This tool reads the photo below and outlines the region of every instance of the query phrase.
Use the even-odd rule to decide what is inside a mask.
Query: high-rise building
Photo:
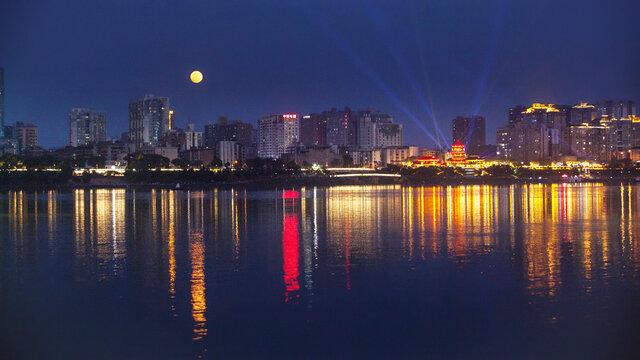
[[[626,150],[636,147],[640,147],[640,118],[635,116],[628,116],[620,118],[611,118],[605,115],[600,119],[600,125],[607,127],[608,142],[609,150],[612,152]]]
[[[170,106],[168,97],[159,97],[152,95],[145,95],[142,97],[131,101],[129,105],[129,140],[136,150],[145,147],[153,147],[158,146],[158,142],[167,131],[170,130]]]
[[[571,146],[573,155],[593,162],[602,163],[610,159],[611,149],[609,143],[608,129],[606,125],[603,126],[586,124],[582,125],[569,126],[568,131],[568,141]]]
[[[373,138],[373,143],[371,149],[381,149],[389,147],[399,147],[403,146],[403,124],[387,123],[374,123],[371,125]]]
[[[357,114],[346,107],[342,110],[331,109],[333,110],[323,112],[322,114],[326,119],[326,143],[332,145],[351,147],[356,147],[358,144]]]
[[[69,144],[74,147],[106,141],[106,116],[104,112],[96,111],[85,108],[72,108],[69,112]]]
[[[1,66],[0,69],[0,138],[4,137],[4,125],[5,121],[4,116],[4,91],[5,93],[4,84],[4,70]]]
[[[521,122],[515,122],[497,130],[497,148],[496,155],[500,157],[526,163],[533,161],[541,161],[549,158],[555,154],[553,152],[555,147],[549,146],[552,142],[557,145],[559,137],[557,129],[549,129],[543,126]]]
[[[533,161],[554,160],[563,160],[564,156],[569,155],[582,159],[600,163],[606,162],[621,152],[640,147],[640,118],[635,116],[635,104],[631,101],[621,101],[610,100],[598,102],[594,105],[584,102],[572,106],[534,103],[531,107],[525,108],[521,106],[509,109],[509,125],[499,128],[496,134],[497,147],[496,152],[497,157],[515,160],[525,163]]]
[[[389,114],[383,113],[378,110],[370,109],[354,112],[354,116],[357,122],[357,147],[362,150],[368,150],[379,149],[387,147],[395,147],[403,145],[403,130],[402,125],[393,123],[393,118]]]
[[[485,118],[481,116],[475,115],[470,117],[457,116],[452,122],[452,139],[453,143],[459,142],[465,145],[467,153],[471,155],[479,155],[486,144],[485,130],[486,122]]]
[[[512,158],[511,149],[512,148],[513,136],[512,132],[513,124],[510,124],[505,126],[498,129],[496,135],[496,157],[504,159],[508,159]]]
[[[12,139],[14,138],[13,133],[14,126],[12,125],[8,125],[3,127],[4,135],[5,138]]]
[[[321,146],[326,144],[327,121],[325,116],[323,114],[313,113],[303,116],[300,120],[300,142],[304,145]]]
[[[262,158],[279,158],[282,154],[286,153],[297,144],[299,136],[299,118],[297,114],[283,114],[281,115],[270,115],[262,117],[258,122],[258,156]]]
[[[593,125],[596,120],[599,117],[597,108],[593,105],[589,104],[586,102],[582,102],[570,108],[570,114],[568,122],[568,126],[580,126],[584,124]]]
[[[35,124],[31,123],[16,122],[13,126],[13,138],[17,140],[21,151],[36,148],[38,145],[38,128]]]
[[[198,148],[202,147],[202,132],[195,131],[194,124],[187,124],[186,132],[184,130],[184,141],[183,150],[189,150],[193,148]]]
[[[526,106],[519,105],[512,108],[509,108],[508,123],[512,124],[517,121],[520,116],[527,108]]]
[[[606,116],[612,119],[616,119],[627,118],[633,115],[636,115],[636,106],[635,102],[626,100],[607,100],[603,101],[599,101],[595,104],[600,116]]]
[[[510,159],[525,163],[546,160],[571,153],[570,144],[565,141],[567,118],[569,114],[569,108],[565,106],[560,107],[552,104],[543,104],[535,103],[530,107],[526,108],[519,106],[509,109],[509,125],[498,129],[496,136],[497,147],[496,152],[497,157]],[[524,108],[520,113],[517,112]]]
[[[419,150],[417,146],[400,146],[398,147],[388,147],[381,150],[381,161],[383,165],[392,164],[399,164],[408,159],[412,157],[417,157],[419,153]]]
[[[252,144],[253,128],[252,124],[243,122],[239,120],[236,120],[229,122],[227,117],[219,116],[217,124],[206,124],[204,130],[204,145],[209,148],[214,148],[217,141],[235,141],[244,146],[249,146]]]
[[[185,134],[183,130],[174,126],[173,128],[165,133],[161,138],[159,142],[158,146],[165,147],[175,147],[184,149],[185,143],[186,143]]]
[[[232,165],[237,162],[243,160],[242,145],[235,141],[218,141],[215,146],[215,156],[222,161],[223,166]]]
[[[549,128],[559,129],[566,128],[568,112],[566,111],[566,107],[552,104],[545,104],[535,103],[520,114],[516,116],[515,122],[523,122],[530,125],[535,124]]]

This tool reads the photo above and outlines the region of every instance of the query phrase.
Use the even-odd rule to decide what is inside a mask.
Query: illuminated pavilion
[[[421,157],[414,160],[413,161],[413,165],[418,167],[425,166],[440,166],[445,164],[437,157],[433,155],[426,155]]]
[[[464,165],[466,161],[467,157],[466,152],[465,145],[458,141],[452,145],[450,154],[450,158],[448,162],[453,165]]]

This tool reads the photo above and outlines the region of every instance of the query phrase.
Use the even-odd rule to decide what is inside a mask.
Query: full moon
[[[197,71],[193,71],[190,75],[190,78],[193,83],[200,83],[203,79],[203,74],[199,71],[195,70]]]

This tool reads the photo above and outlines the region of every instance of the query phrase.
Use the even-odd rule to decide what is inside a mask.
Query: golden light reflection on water
[[[276,192],[278,198],[260,199],[248,207],[246,191],[183,192],[166,190],[139,194],[124,190],[78,189],[67,195],[51,191],[37,194],[20,191],[9,191],[2,206],[7,215],[7,235],[18,258],[23,258],[26,251],[42,251],[52,257],[65,239],[61,234],[70,234],[75,273],[90,275],[102,280],[120,277],[129,265],[144,276],[161,278],[163,300],[168,300],[172,316],[177,316],[182,303],[182,314],[193,323],[192,339],[201,341],[207,334],[207,283],[246,269],[246,259],[269,259],[269,253],[256,253],[256,243],[277,245],[277,285],[283,288],[285,301],[296,303],[322,290],[327,280],[317,271],[328,271],[347,293],[361,286],[356,276],[360,267],[373,263],[388,262],[410,266],[431,261],[449,261],[462,268],[470,263],[507,254],[527,292],[537,299],[552,299],[562,293],[571,278],[586,294],[627,273],[639,283],[640,247],[635,237],[638,232],[638,187],[634,185],[606,186],[599,184],[531,184],[506,186],[441,186],[419,187],[383,186],[351,186],[324,188],[305,188],[288,193]],[[44,247],[29,246],[39,216]],[[265,234],[275,234],[276,242],[270,242]],[[221,271],[210,278],[209,271]],[[145,264],[135,269],[136,262]]]
[[[48,235],[48,241],[49,255],[52,256],[55,254],[57,247],[56,245],[58,222],[57,191],[49,190],[47,193],[47,213]]]
[[[80,189],[76,189],[74,192],[74,227],[75,253],[76,257],[80,254],[86,253],[85,248],[85,201],[84,190]]]
[[[26,211],[25,195],[23,191],[13,191],[9,193],[9,220],[11,224],[12,233],[13,237],[16,241],[16,246],[21,249],[24,239],[24,224],[26,215]]]
[[[102,265],[110,270],[114,276],[119,274],[123,269],[126,256],[125,221],[126,221],[125,206],[125,189],[119,189],[113,190],[99,189],[95,191],[94,197],[96,213],[96,237],[97,257],[102,263]]]
[[[74,254],[80,267],[91,269],[90,273],[96,275],[99,279],[103,279],[120,275],[124,267],[126,258],[126,245],[125,230],[126,222],[125,199],[126,190],[122,189],[107,190],[107,189],[86,190],[76,189],[74,193],[74,224],[73,228],[75,249]]]
[[[191,288],[190,292],[191,296],[192,317],[194,322],[193,333],[193,341],[201,340],[207,335],[206,316],[207,305],[206,300],[205,263],[205,245],[203,235],[203,192],[198,192],[188,193],[187,198],[187,218],[189,237],[189,250],[191,261],[191,276],[190,280]]]
[[[234,270],[238,271],[237,270],[239,265],[240,251],[239,225],[239,217],[238,213],[239,207],[238,192],[232,189],[231,192],[231,210],[233,241]]]
[[[168,223],[167,236],[168,260],[168,277],[170,300],[170,306],[173,316],[177,316],[176,311],[176,306],[175,302],[176,298],[176,274],[177,270],[176,259],[175,239],[176,225],[176,210],[175,191],[165,191],[162,192],[162,208],[163,222]]]
[[[394,229],[405,247],[406,237],[404,236],[407,219],[402,188],[390,186],[345,186],[343,187],[327,188],[322,201],[326,201],[326,236],[335,259],[340,259],[344,265],[349,261],[349,256],[356,256],[362,259],[374,258],[380,255],[384,239],[380,235],[380,230],[384,228]],[[396,196],[378,196],[380,192],[391,192]]]
[[[624,184],[617,195],[614,188],[598,184],[530,184],[501,187],[480,185],[412,188],[386,187],[350,187],[330,188],[326,190],[328,245],[337,264],[367,259],[397,256],[394,252],[383,251],[386,242],[393,241],[394,234],[401,234],[402,257],[409,261],[421,260],[445,255],[457,262],[464,263],[483,255],[489,255],[499,249],[511,249],[514,259],[521,258],[525,273],[527,288],[532,295],[554,297],[563,285],[562,265],[569,262],[582,274],[584,291],[590,292],[597,268],[598,281],[605,283],[619,270],[621,264],[614,261],[621,254],[628,254],[632,266],[638,269],[638,246],[632,235],[638,224],[633,223],[633,215],[637,210],[638,187]],[[620,214],[620,243],[615,241],[618,237],[609,226],[611,217],[615,218]],[[382,226],[388,236],[382,236],[378,230]]]

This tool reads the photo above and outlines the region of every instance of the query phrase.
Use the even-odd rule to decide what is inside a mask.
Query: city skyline
[[[72,107],[85,107],[105,110],[110,122],[108,137],[127,130],[127,102],[142,94],[153,93],[171,97],[179,124],[194,123],[197,129],[223,115],[255,124],[263,114],[298,113],[331,107],[378,108],[393,115],[397,123],[403,124],[408,135],[404,142],[428,146],[437,133],[431,114],[444,134],[450,134],[450,120],[456,116],[483,115],[487,120],[487,133],[492,135],[503,122],[507,107],[535,102],[568,104],[605,99],[640,99],[637,64],[638,50],[627,46],[640,26],[634,19],[638,5],[626,2],[604,6],[596,1],[586,1],[579,8],[565,2],[553,3],[554,11],[539,19],[525,4],[497,1],[479,4],[406,2],[387,5],[377,1],[326,7],[312,1],[273,7],[257,4],[194,4],[184,7],[168,1],[159,6],[116,1],[101,7],[83,3],[51,4],[6,2],[0,5],[0,63],[5,69],[5,122],[36,122],[42,129],[41,143],[46,147],[59,146],[66,134],[53,131]],[[576,63],[575,55],[598,43],[606,43],[608,49],[622,49],[611,56],[610,52],[593,51]],[[189,83],[189,73],[196,68],[205,74],[201,84]],[[609,6],[617,9],[615,19],[601,15]],[[22,21],[12,14],[28,14],[31,21]],[[36,101],[36,94],[47,98],[45,102]],[[83,21],[75,21],[75,14],[83,14]],[[157,21],[173,17],[178,21]],[[592,26],[592,19],[597,19],[599,26]],[[132,14],[149,14],[140,18]]]
[[[208,129],[219,125],[221,120],[225,123],[229,122],[228,116],[217,116],[217,121],[210,120],[206,122],[200,127],[195,126],[193,122],[184,124],[175,121],[175,117],[173,108],[169,103],[171,97],[163,96],[158,96],[151,94],[145,94],[129,101],[129,117],[127,120],[129,131],[109,130],[108,124],[105,111],[98,111],[86,108],[73,108],[69,109],[67,116],[69,120],[69,126],[66,131],[67,139],[74,136],[77,131],[71,124],[72,113],[80,111],[92,114],[99,114],[101,123],[99,126],[101,133],[96,140],[88,140],[83,143],[74,144],[73,140],[66,141],[61,144],[56,144],[52,146],[48,146],[41,144],[38,140],[37,145],[46,149],[55,149],[70,145],[73,146],[83,145],[105,141],[120,141],[125,134],[129,135],[132,130],[131,125],[142,120],[142,115],[132,117],[132,108],[133,104],[152,99],[157,99],[163,103],[162,109],[164,120],[159,119],[155,127],[155,144],[150,143],[147,145],[156,146],[173,146],[164,141],[161,145],[159,141],[167,134],[168,136],[171,130],[185,131],[182,126],[193,131],[198,128],[203,137],[201,143],[203,147],[210,148],[215,148],[214,143],[209,144],[206,140]],[[422,147],[437,149],[451,149],[451,147],[456,141],[461,140],[460,136],[455,136],[460,130],[456,130],[456,121],[467,121],[477,118],[482,120],[480,128],[482,135],[478,135],[477,131],[473,131],[475,137],[479,136],[484,140],[478,141],[478,146],[483,146],[494,145],[499,147],[501,134],[505,126],[513,123],[517,117],[526,113],[529,105],[524,105],[520,104],[508,108],[506,118],[509,124],[503,123],[498,123],[496,131],[492,133],[484,127],[485,117],[479,114],[463,115],[458,115],[453,118],[446,121],[450,130],[451,138],[442,133],[438,134],[430,134],[436,136],[438,143],[435,141],[427,144],[421,143],[408,143],[401,140],[399,144],[394,142],[381,147],[390,146],[402,146],[410,144]],[[602,99],[596,102],[580,101],[574,104],[570,104],[548,103],[549,107],[555,106],[560,108],[567,109],[567,113],[562,116],[567,125],[580,125],[584,124],[583,118],[590,117],[590,122],[601,119],[601,115],[615,119],[621,119],[637,116],[635,101],[631,100],[604,100]],[[347,113],[354,118],[353,123],[350,127],[357,127],[358,139],[354,139],[354,144],[359,145],[359,148],[364,148],[360,145],[363,130],[361,129],[360,118],[364,116],[372,117],[367,113],[376,113],[390,119],[381,121],[390,123],[387,125],[399,126],[402,139],[402,132],[403,124],[399,123],[393,124],[393,116],[385,113],[381,113],[380,110],[369,107],[363,110],[353,110],[346,105],[343,110],[336,110],[335,107],[330,110],[326,110],[319,113],[311,111],[301,112],[299,116],[296,114],[297,120],[300,127],[304,126],[304,121],[314,116],[319,116],[323,118],[325,122],[322,128],[326,127],[327,135],[331,138],[329,128],[326,124],[327,121],[331,122],[332,114],[336,115]],[[229,126],[234,126],[238,123],[252,126],[257,130],[261,119],[265,117],[283,115],[281,114],[270,114],[262,116],[255,122],[237,119],[230,121]],[[312,146],[315,144],[305,142],[304,135],[300,133],[297,140],[302,145]],[[574,112],[568,112],[569,109],[582,109],[578,117]],[[325,139],[326,143],[340,146],[347,145],[339,142],[333,143]],[[534,102],[532,106],[547,106],[544,104]],[[469,129],[465,123],[460,123],[465,129],[465,134]],[[29,124],[39,127],[38,123],[29,122]],[[125,142],[137,143],[128,138]],[[12,124],[20,124],[25,122],[17,121]],[[619,109],[613,110],[617,105]],[[624,109],[621,106],[628,107]],[[380,119],[375,121],[379,123]],[[375,146],[371,148],[380,148]]]

